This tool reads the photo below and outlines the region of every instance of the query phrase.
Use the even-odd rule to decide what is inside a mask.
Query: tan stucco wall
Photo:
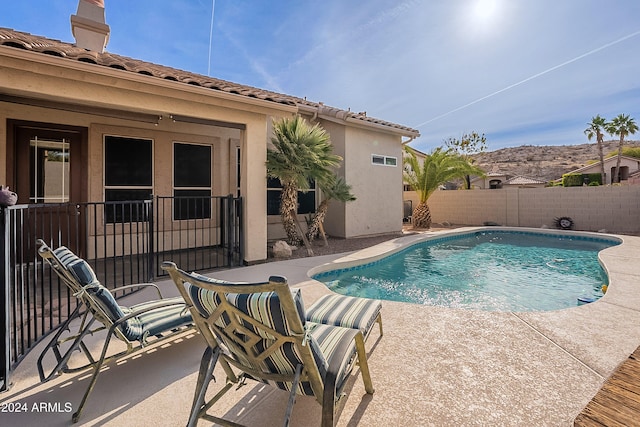
[[[402,227],[402,187],[402,148],[400,136],[347,125],[331,120],[319,119],[318,123],[330,134],[334,153],[344,158],[341,168],[335,172],[341,177],[345,178],[357,200],[352,202],[343,203],[331,201],[324,224],[325,232],[331,236],[346,238],[395,232],[399,232]],[[278,215],[268,217],[268,237],[270,241],[286,237]],[[371,154],[395,157],[398,163],[395,167],[389,166],[372,165]],[[302,227],[306,228],[305,215],[299,215],[299,221]],[[322,197],[318,195],[316,203],[320,203]]]
[[[213,145],[214,193],[218,195],[236,194],[233,165],[235,156],[234,147],[240,145],[242,152],[242,172],[241,193],[244,199],[245,243],[245,261],[252,262],[266,259],[266,240],[283,232],[278,218],[266,216],[266,147],[271,134],[271,118],[291,115],[298,112],[298,106],[281,104],[125,71],[38,53],[0,46],[0,95],[56,103],[50,106],[28,106],[19,101],[0,102],[0,179],[6,179],[6,119],[62,124],[87,128],[89,132],[89,162],[86,174],[89,201],[104,200],[103,171],[103,139],[105,134],[153,139],[154,143],[154,195],[171,191],[172,145],[174,141]],[[328,233],[342,238],[400,231],[402,223],[402,194],[398,190],[402,185],[402,131],[391,130],[385,126],[344,117],[321,117],[311,114],[331,132],[337,153],[347,159],[338,173],[350,183],[358,200],[349,204],[333,203],[326,224]],[[241,131],[218,126],[175,122],[171,119],[172,114],[245,126],[245,130]],[[371,154],[396,157],[396,167],[372,165]],[[145,114],[147,119],[163,118],[156,124],[134,119],[135,114]],[[111,109],[120,113],[116,118],[99,113],[96,109]],[[75,106],[71,111],[64,111],[63,105]],[[129,120],[122,116],[132,115]]]
[[[229,160],[232,156],[230,145],[239,143],[242,149],[242,193],[245,211],[245,260],[251,262],[265,259],[267,234],[266,217],[266,143],[268,136],[267,117],[294,112],[295,108],[225,93],[213,95],[210,89],[172,82],[128,72],[10,48],[0,47],[0,94],[93,107],[107,108],[163,116],[156,126],[146,123],[10,103],[0,103],[0,183],[6,182],[6,119],[26,120],[87,127],[89,131],[89,168],[87,174],[90,200],[103,201],[102,172],[102,140],[105,132],[123,136],[150,138],[154,140],[154,195],[171,188],[171,153],[172,141],[212,144],[214,148],[214,188],[216,195],[235,194],[235,183],[230,182]],[[173,114],[244,125],[247,129],[243,131],[213,126],[174,122],[169,117]]]
[[[634,159],[626,157],[621,157],[620,167],[628,167],[629,174],[631,174],[639,170],[640,170],[640,159]],[[613,176],[617,161],[617,157],[613,157],[605,159],[605,165],[606,184],[611,184],[611,179]],[[598,163],[582,168],[576,172],[584,174],[599,173],[601,172],[599,161]]]
[[[402,149],[400,137],[395,135],[380,133],[358,128],[346,128],[344,174],[347,183],[351,185],[353,194],[357,197],[356,201],[344,204],[345,218],[345,225],[344,234],[339,237],[354,237],[375,234],[398,232],[402,229]],[[397,161],[397,166],[386,166],[372,164],[372,154],[395,157]]]
[[[554,217],[569,216],[574,220],[576,229],[591,231],[605,230],[618,233],[640,233],[640,185],[622,185],[622,186],[576,187],[555,187],[536,189],[518,189],[437,191],[429,199],[433,222],[438,223],[448,222],[452,224],[467,225],[481,225],[485,222],[493,222],[501,225],[531,227],[554,226]]]
[[[346,219],[345,204],[335,201],[331,201],[328,210],[324,225],[325,230],[329,235],[334,236],[345,237]],[[345,159],[346,143],[346,126],[325,120],[319,123],[330,133],[332,143],[334,147],[334,153]],[[344,159],[341,168],[336,171],[338,176],[346,179],[345,174],[346,168]],[[352,183],[347,180],[348,185]]]

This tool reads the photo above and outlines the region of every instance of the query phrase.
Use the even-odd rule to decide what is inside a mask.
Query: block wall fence
[[[547,226],[553,229],[555,217],[567,216],[573,219],[576,230],[593,231],[605,230],[612,233],[629,234],[640,234],[640,185],[625,185],[621,186],[526,188],[516,189],[437,191],[428,199],[434,224],[446,222],[457,225],[483,225],[486,221],[506,226],[537,227]],[[413,202],[413,207],[417,205],[413,191],[405,193]]]

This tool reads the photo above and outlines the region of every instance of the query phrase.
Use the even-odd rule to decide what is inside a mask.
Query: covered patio
[[[384,301],[382,313],[385,333],[381,339],[375,328],[367,343],[370,368],[375,389],[373,397],[366,394],[357,369],[346,388],[348,395],[339,407],[337,426],[410,425],[572,425],[574,418],[593,397],[608,377],[640,344],[640,294],[636,291],[640,278],[640,237],[622,236],[624,244],[604,250],[600,257],[610,277],[609,291],[597,302],[564,310],[545,312],[482,312]],[[183,426],[187,420],[204,343],[197,334],[188,332],[162,347],[149,347],[143,352],[110,364],[100,377],[78,425],[149,426]],[[0,419],[3,425],[43,426],[67,426],[89,379],[89,373],[65,374],[45,384],[39,384],[36,362],[42,342],[20,364],[12,376],[13,387],[0,397]],[[325,263],[350,262],[394,249],[421,236],[413,235],[396,239],[353,253],[297,259],[251,266],[215,273],[217,278],[250,281],[265,280],[270,274],[285,275],[293,286],[301,288],[306,306],[329,291],[324,285],[308,277],[308,270]],[[227,394],[219,404],[217,413],[246,426],[280,425],[287,403],[287,393],[255,382],[249,382],[246,386]],[[298,396],[292,417],[292,426],[319,425],[321,408],[312,398]],[[159,282],[164,293],[178,295],[171,281]],[[145,299],[144,293],[126,297],[128,302]],[[221,369],[216,369],[217,384],[222,384],[225,377]]]

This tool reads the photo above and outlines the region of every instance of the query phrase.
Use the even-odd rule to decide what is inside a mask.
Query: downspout
[[[401,143],[404,147],[405,146],[414,140],[415,140],[416,136],[413,136],[408,139],[408,140]]]

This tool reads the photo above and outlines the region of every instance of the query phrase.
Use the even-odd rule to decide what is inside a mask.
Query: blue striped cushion
[[[76,255],[65,246],[61,246],[53,251],[53,253],[63,266],[78,283],[81,287],[98,282],[98,279],[90,265]]]
[[[227,300],[241,311],[282,335],[292,335],[290,327],[282,311],[278,295],[274,292],[264,292],[249,294],[234,293],[226,295]],[[292,375],[295,371],[297,365],[302,363],[302,358],[293,343],[289,342],[281,346],[267,357],[257,366],[253,365],[247,358],[243,357],[244,350],[224,335],[218,335],[218,339],[231,351],[235,360],[244,365],[258,372]],[[220,300],[217,293],[187,283],[187,291],[199,313],[207,317],[218,307]],[[241,325],[248,331],[226,329],[225,333],[234,333],[235,335],[252,334],[260,338],[253,348],[255,354],[261,354],[274,343],[275,337],[264,329],[256,328],[249,324],[240,320]],[[320,347],[314,336],[308,335],[307,344],[311,350],[321,375],[324,379],[328,366]],[[305,325],[304,306],[300,289],[290,289],[301,321]],[[225,330],[230,324],[230,320],[226,313],[214,320],[215,325]],[[297,393],[305,395],[313,395],[313,390],[308,382],[300,382]],[[291,382],[277,382],[254,378],[255,380],[265,382],[285,390],[291,390]]]
[[[353,297],[335,294],[330,294],[322,297],[307,309],[307,321],[324,324],[350,328],[359,329],[363,334],[366,337],[380,312],[382,305],[381,301],[364,298]]]
[[[152,336],[158,335],[163,333],[192,323],[191,315],[184,302],[183,297],[175,297],[145,302],[129,307],[120,307],[125,314],[140,310],[149,309],[158,304],[172,303],[176,304],[144,312],[126,322],[127,325],[125,335],[130,340],[136,340],[140,341]]]
[[[124,313],[119,306],[110,291],[103,286],[97,278],[94,271],[91,267],[84,259],[80,258],[67,248],[62,246],[52,252],[59,260],[63,266],[75,280],[79,286],[89,293],[100,306],[112,322],[124,316]]]
[[[264,292],[266,293],[243,294],[227,294],[226,297],[229,302],[250,316],[257,319],[272,329],[284,335],[289,335],[291,332],[282,312],[279,299],[275,292]],[[216,309],[219,304],[219,298],[217,293],[187,283],[186,289],[194,303],[194,307],[198,310],[199,313],[206,317]],[[305,312],[300,289],[291,288],[291,293],[301,320],[304,326],[305,320]],[[225,327],[229,324],[226,318],[223,323],[218,323],[218,326]],[[230,283],[208,278],[213,283]],[[264,338],[274,338],[270,336],[265,336],[264,331],[259,334]]]
[[[97,307],[110,321],[114,323],[131,312],[167,302],[182,302],[182,305],[169,306],[143,313],[124,322],[120,327],[123,334],[129,341],[143,341],[146,337],[155,335],[192,323],[191,314],[185,308],[184,302],[181,297],[170,299],[147,302],[127,308],[119,305],[110,291],[100,283],[94,271],[86,261],[76,255],[66,247],[62,246],[52,252],[80,287],[75,292],[84,289]]]
[[[319,324],[311,322],[307,322],[307,330],[311,337],[316,341],[320,351],[324,357],[328,366],[332,363],[334,358],[340,358],[340,368],[336,383],[337,393],[336,397],[340,397],[340,392],[346,380],[352,371],[355,360],[356,348],[355,339],[355,330],[350,328],[337,327],[329,325]],[[326,377],[321,370],[321,377]]]
[[[336,397],[339,397],[342,389],[352,370],[355,361],[356,347],[354,338],[356,331],[352,329],[319,324],[311,322],[307,322],[306,327],[308,338],[308,343],[318,366],[320,375],[324,382],[330,365],[336,357],[340,360],[336,384]],[[300,383],[296,393],[304,395],[313,395],[313,391],[309,382],[302,382]],[[262,381],[284,390],[290,391],[293,383],[287,382]],[[295,364],[291,363],[287,365],[286,373],[292,373],[295,371]]]

